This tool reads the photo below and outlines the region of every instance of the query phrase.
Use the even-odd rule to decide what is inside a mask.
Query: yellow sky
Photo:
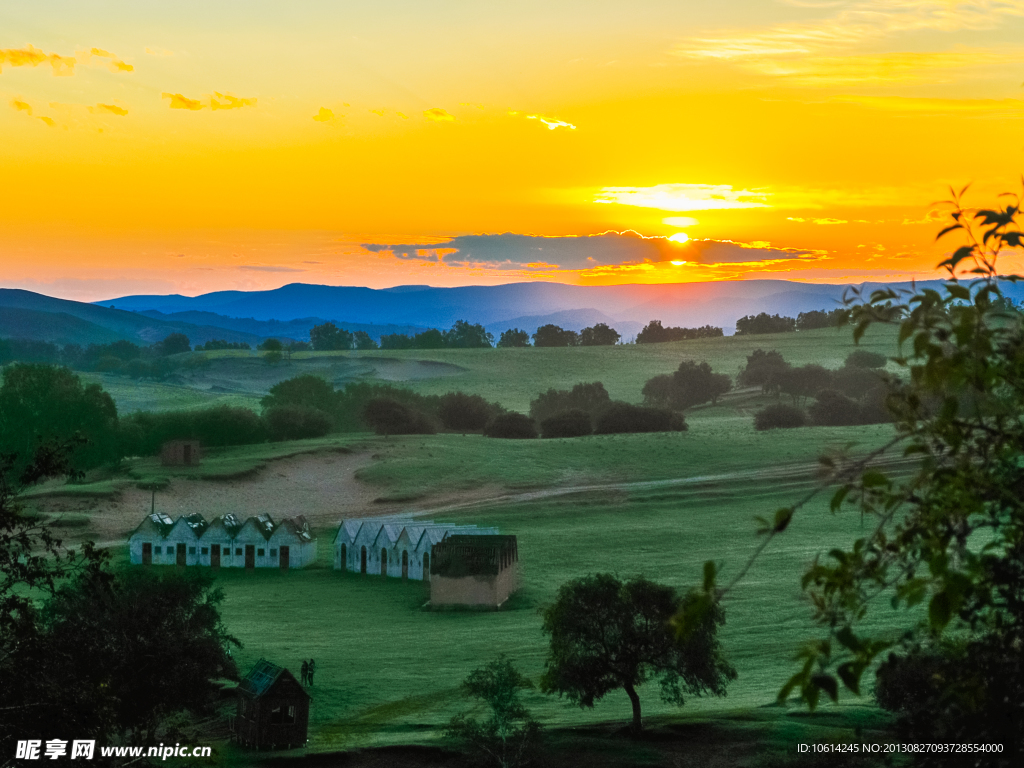
[[[113,0],[88,4],[9,2],[0,7],[0,284],[88,300],[129,293],[265,288],[298,281],[381,287],[403,283],[478,284],[537,279],[584,283],[685,281],[765,276],[842,282],[929,276],[943,252],[932,243],[939,226],[930,204],[953,186],[973,182],[971,199],[981,204],[1019,183],[1024,149],[1024,0],[897,0],[753,2],[422,2],[178,3],[162,8]],[[682,232],[687,244],[659,240]]]

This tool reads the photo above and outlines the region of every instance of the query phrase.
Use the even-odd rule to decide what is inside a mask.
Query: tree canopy
[[[621,335],[614,329],[603,323],[599,323],[593,326],[585,328],[581,331],[579,342],[581,346],[608,346],[618,344]]]
[[[332,321],[314,326],[310,331],[310,341],[315,351],[327,351],[348,350],[352,348],[354,341],[354,335],[347,330],[338,328]]]
[[[526,347],[530,345],[530,335],[525,331],[517,328],[513,328],[502,332],[497,346],[502,348],[521,347]]]
[[[796,322],[794,318],[777,315],[770,315],[763,312],[756,315],[744,316],[736,321],[736,335],[754,335],[791,332],[796,331]]]
[[[663,327],[661,320],[653,320],[643,328],[636,338],[636,344],[658,343],[703,338],[712,338],[724,336],[722,328],[708,325],[696,328],[670,327]]]
[[[667,622],[690,598],[681,599],[675,589],[638,577],[623,581],[610,574],[597,574],[572,580],[560,587],[555,602],[543,611],[543,631],[550,636],[550,646],[540,689],[563,696],[583,708],[589,708],[613,690],[625,690],[632,706],[632,733],[638,736],[643,728],[638,688],[652,678],[659,678],[663,700],[682,706],[685,694],[721,696],[736,673],[725,659],[716,632],[725,620],[719,605],[704,614],[699,629],[678,643]]]
[[[457,320],[451,328],[443,334],[444,346],[451,348],[488,348],[493,346],[494,340],[493,336],[481,324],[471,324],[464,320]]]
[[[565,329],[553,324],[547,324],[539,327],[532,337],[533,341],[535,347],[571,347],[578,346],[580,341],[579,336],[575,331]]]

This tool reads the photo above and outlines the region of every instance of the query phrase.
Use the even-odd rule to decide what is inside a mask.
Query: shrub
[[[120,435],[126,455],[156,455],[164,442],[175,439],[196,439],[208,446],[241,445],[259,443],[267,439],[266,424],[257,414],[246,408],[223,405],[201,410],[155,413],[143,411],[131,414],[121,420]]]
[[[541,430],[543,438],[569,438],[589,435],[593,433],[590,414],[583,410],[573,409],[552,416],[541,422]]]
[[[801,409],[794,406],[782,403],[776,403],[768,406],[757,413],[754,418],[755,429],[759,431],[782,428],[794,428],[806,426],[808,422],[807,414]]]
[[[572,390],[560,390],[550,389],[545,393],[540,394],[530,405],[530,414],[532,418],[541,421],[562,412],[570,410],[582,410],[594,417],[611,402],[610,397],[600,381],[590,383],[580,383],[573,386]]]
[[[264,415],[270,440],[275,441],[292,440],[321,437],[327,434],[332,429],[332,420],[329,414],[319,409],[295,405],[286,405],[268,409]]]
[[[335,400],[335,391],[332,385],[321,377],[310,374],[305,374],[277,383],[271,387],[267,395],[262,398],[261,403],[264,409],[275,408],[285,406],[298,406],[317,409],[328,413],[334,408]]]
[[[860,409],[861,423],[868,424],[889,423],[894,420],[893,415],[888,405],[888,391],[884,385],[880,385],[865,393],[860,399],[858,403]]]
[[[666,409],[651,408],[620,402],[612,402],[599,416],[594,430],[594,434],[606,434],[681,431],[686,431],[688,427],[682,415]]]
[[[882,377],[878,371],[863,367],[853,367],[847,365],[832,373],[832,388],[852,398],[856,399],[861,397],[871,390],[882,385]]]
[[[427,415],[408,406],[394,399],[386,397],[377,397],[370,400],[365,404],[362,415],[364,422],[380,435],[420,434],[436,434],[436,428],[433,422]]]
[[[437,412],[441,422],[446,429],[463,432],[482,430],[494,415],[500,411],[500,407],[490,403],[479,395],[470,395],[460,392],[450,392],[440,397]]]
[[[846,359],[844,364],[846,367],[855,368],[876,369],[885,367],[888,358],[883,354],[871,352],[863,349],[859,349],[852,352]]]
[[[539,437],[534,420],[523,414],[512,412],[507,412],[494,417],[484,428],[484,435],[490,437],[512,439],[531,439]]]
[[[816,395],[816,401],[809,407],[809,413],[814,423],[820,426],[843,426],[854,425],[862,423],[860,407],[857,402],[841,393],[834,390],[823,390]]]

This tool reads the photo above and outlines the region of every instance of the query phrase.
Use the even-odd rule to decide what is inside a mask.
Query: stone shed
[[[430,604],[436,606],[500,607],[518,587],[518,552],[516,535],[449,535],[432,547],[430,566]]]
[[[288,670],[267,661],[261,658],[237,686],[237,702],[235,715],[229,718],[229,725],[235,741],[241,746],[252,749],[288,749],[304,746],[307,741],[310,697],[300,684]]]
[[[161,445],[161,464],[165,466],[199,466],[201,459],[201,448],[199,440],[171,440]]]

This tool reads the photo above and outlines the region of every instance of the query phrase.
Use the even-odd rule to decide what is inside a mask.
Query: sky
[[[540,280],[589,285],[769,278],[841,283],[930,277],[956,239],[936,241],[950,189],[970,184],[969,205],[994,205],[997,193],[1020,191],[1024,153],[1024,0],[542,0],[442,0],[305,1],[5,0],[0,10],[0,284],[84,301],[130,294],[269,289],[294,282],[383,287],[406,284],[447,286]],[[1024,270],[1024,259],[1006,256],[1004,271]]]

